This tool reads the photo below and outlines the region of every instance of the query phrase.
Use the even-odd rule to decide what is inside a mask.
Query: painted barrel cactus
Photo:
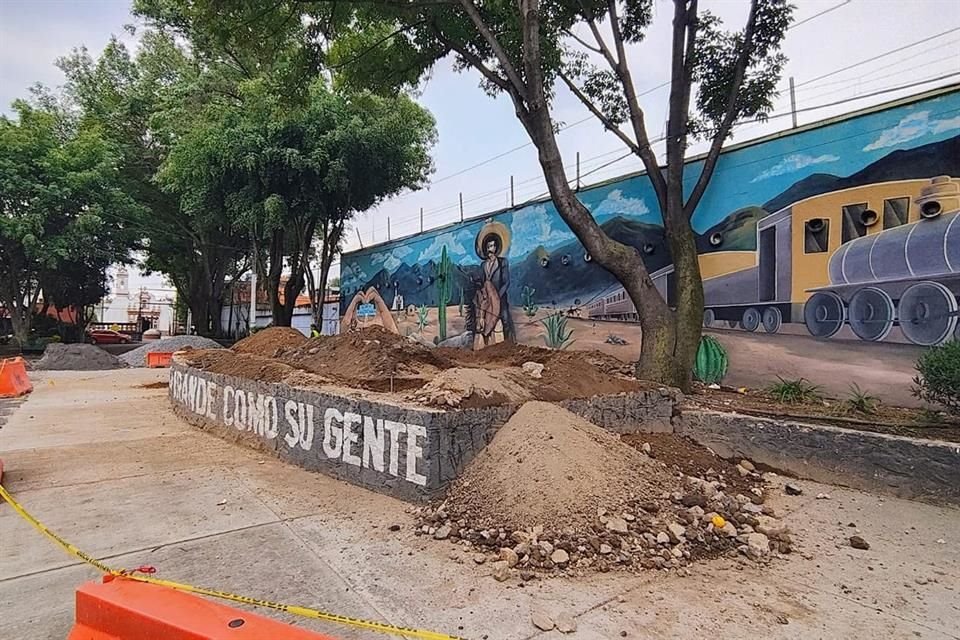
[[[708,384],[719,383],[727,373],[729,362],[727,352],[717,339],[709,335],[703,335],[699,344],[694,367],[694,375],[696,379]]]

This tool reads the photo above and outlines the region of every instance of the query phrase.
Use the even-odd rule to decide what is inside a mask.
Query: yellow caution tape
[[[146,583],[158,585],[178,590],[240,603],[268,608],[300,616],[353,627],[425,640],[465,640],[460,637],[424,630],[402,627],[390,624],[345,616],[306,607],[275,602],[180,583],[133,573],[126,570],[112,568],[90,556],[49,529],[27,511],[0,484],[0,498],[7,502],[19,516],[71,555],[94,567],[106,574]]]

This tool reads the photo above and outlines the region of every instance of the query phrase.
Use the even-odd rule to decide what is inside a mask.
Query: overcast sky
[[[796,0],[795,25],[788,34],[784,50],[789,59],[775,113],[789,113],[786,77],[795,77],[799,110],[960,71],[960,3],[953,0]],[[413,233],[419,226],[419,208],[424,207],[426,228],[438,226],[459,218],[458,194],[463,193],[465,214],[471,217],[509,205],[509,176],[515,176],[516,203],[544,195],[545,189],[533,148],[529,145],[477,168],[456,175],[467,168],[529,142],[507,98],[490,98],[478,88],[476,73],[454,73],[448,64],[441,64],[425,87],[420,100],[436,117],[439,139],[433,153],[436,167],[430,189],[400,196],[359,217],[356,224],[365,245],[386,240],[388,216],[393,237]],[[125,0],[0,0],[0,102],[7,112],[10,101],[24,96],[35,81],[55,86],[64,80],[52,61],[81,44],[98,54],[113,33],[130,40],[121,27],[133,21]],[[655,0],[655,22],[644,43],[629,50],[636,85],[646,112],[651,137],[663,133],[667,89],[651,90],[668,78],[671,1]],[[640,169],[639,160],[632,157],[602,168],[625,152],[621,143],[591,120],[563,131],[558,138],[572,179],[578,151],[586,184]],[[960,80],[957,76],[913,88],[799,114],[802,124]],[[565,89],[558,87],[554,110],[557,120],[569,125],[590,115]],[[729,28],[740,28],[745,17],[747,2],[702,0],[700,4],[724,18]],[[779,117],[765,125],[749,124],[737,130],[733,141],[743,141],[790,126],[790,117]],[[939,34],[944,35],[839,73],[832,72]],[[349,238],[348,249],[359,247],[355,231]]]

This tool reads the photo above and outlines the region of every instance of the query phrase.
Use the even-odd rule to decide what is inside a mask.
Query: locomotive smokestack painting
[[[694,217],[705,298],[704,324],[706,328],[761,333],[790,333],[820,340],[892,341],[932,347],[959,335],[960,244],[960,88],[956,85],[756,140],[732,145],[722,154],[715,177]],[[559,217],[547,199],[493,212],[477,211],[465,221],[343,255],[343,305],[373,288],[386,296],[402,295],[407,307],[399,316],[396,330],[435,343],[480,349],[492,341],[476,337],[476,282],[484,282],[475,247],[485,225],[496,224],[512,241],[498,255],[510,272],[503,298],[511,300],[503,326],[511,326],[517,342],[560,348],[592,348],[585,334],[599,325],[639,343],[638,315],[629,297],[608,272],[594,262]],[[652,188],[643,172],[582,189],[578,195],[607,234],[641,253],[656,286],[670,303],[676,295],[672,263]],[[452,294],[439,297],[436,282],[447,282]],[[696,176],[699,159],[692,158],[690,174]],[[443,267],[442,253],[454,268]],[[439,299],[450,306],[440,313]]]

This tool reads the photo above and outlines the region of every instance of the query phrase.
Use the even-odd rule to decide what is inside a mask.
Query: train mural
[[[956,85],[751,142],[735,145],[722,154],[714,178],[694,218],[706,303],[704,325],[774,333],[789,323],[801,326],[813,337],[827,340],[840,332],[865,341],[895,339],[932,346],[960,334],[960,85]],[[608,272],[594,263],[547,200],[484,215],[453,225],[343,255],[341,279],[346,326],[353,322],[358,302],[377,300],[372,320],[398,331],[475,348],[502,340],[538,341],[525,328],[551,312],[585,320],[634,322],[638,317],[631,301]],[[669,303],[676,297],[673,270],[651,186],[641,172],[581,190],[578,195],[609,235],[638,249],[656,285]],[[688,180],[696,180],[698,159],[693,159],[687,171]]]

